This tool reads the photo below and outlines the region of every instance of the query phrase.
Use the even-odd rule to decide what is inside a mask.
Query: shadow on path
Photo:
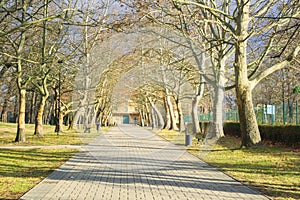
[[[130,126],[124,126],[120,128],[116,127],[97,138],[74,157],[54,172],[47,178],[20,199],[130,199],[239,199],[267,199],[256,191],[247,187],[188,153],[183,149],[166,141],[153,133],[142,128]]]

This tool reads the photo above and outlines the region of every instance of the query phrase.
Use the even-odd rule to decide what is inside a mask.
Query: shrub
[[[262,140],[266,140],[271,141],[275,143],[282,143],[288,145],[292,145],[299,144],[300,142],[300,126],[294,125],[275,125],[277,126],[271,125],[259,125],[259,128]],[[233,122],[225,122],[224,125],[224,131],[225,135],[240,136],[241,136],[240,127],[239,123]]]
[[[261,135],[262,139],[267,140],[269,140],[276,143],[293,144],[291,145],[295,144],[300,143],[300,126],[286,125],[278,126],[264,125],[260,125],[259,128]]]
[[[240,136],[241,136],[240,125],[239,123],[233,122],[227,122],[223,124],[223,128],[224,132],[225,135]]]

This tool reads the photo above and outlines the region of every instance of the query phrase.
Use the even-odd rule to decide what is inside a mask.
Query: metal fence
[[[292,103],[285,103],[281,105],[260,105],[256,107],[255,108],[256,117],[259,124],[263,124],[280,125],[284,124],[299,125],[300,123],[299,114],[300,106],[297,100],[296,102]],[[223,120],[226,121],[230,121],[237,122],[239,121],[238,110],[228,110],[223,112]],[[199,121],[212,121],[213,119],[213,114],[214,113],[211,112],[207,113],[199,114]],[[190,116],[185,116],[184,119],[185,122],[192,122],[192,117]]]

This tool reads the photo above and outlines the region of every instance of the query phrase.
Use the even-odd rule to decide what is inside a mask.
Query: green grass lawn
[[[58,135],[54,132],[55,126],[44,125],[44,138],[39,138],[33,135],[34,131],[34,124],[26,124],[26,135],[27,143],[17,143],[13,142],[16,135],[17,125],[13,123],[0,123],[0,146],[6,146],[15,147],[17,148],[9,149],[0,149],[0,199],[17,199],[23,194],[42,180],[76,153],[78,149],[61,148],[59,149],[50,148],[44,149],[40,148],[36,149],[21,149],[17,147],[22,146],[34,146],[65,145],[80,145],[91,141],[98,135],[95,130],[90,133],[78,133],[74,131],[68,131],[64,129],[63,132]],[[105,131],[109,128],[103,127],[101,131]]]
[[[56,126],[46,125],[43,126],[44,133],[44,137],[40,138],[34,135],[34,124],[26,124],[26,143],[15,143],[14,140],[16,136],[17,126],[15,123],[4,123],[0,122],[0,146],[30,146],[35,145],[33,146],[40,145],[78,145],[89,142],[97,136],[100,135],[94,130],[90,133],[79,133],[73,130],[67,130],[67,126],[63,126],[63,131],[58,135],[54,131]],[[102,131],[106,131],[108,128],[103,126]]]
[[[65,148],[63,149],[32,149],[26,150],[18,149],[0,150],[0,199],[17,199],[47,176],[72,156],[79,150],[75,149],[69,149]]]
[[[247,148],[239,149],[241,143],[240,138],[232,137],[226,137],[219,140],[218,142],[210,152],[203,157],[203,160],[225,172],[236,179],[261,191],[272,199],[300,199],[300,149],[295,149],[263,145],[265,146],[245,149]],[[178,138],[179,136],[178,132],[167,131],[163,131],[157,134],[171,141],[177,141],[173,138]],[[200,144],[194,139],[193,145],[187,148],[189,152],[197,156],[204,155],[200,150]]]

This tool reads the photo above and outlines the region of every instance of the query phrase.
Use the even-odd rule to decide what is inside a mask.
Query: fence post
[[[233,113],[234,113],[234,121],[237,122],[237,111],[235,109]]]
[[[275,123],[275,114],[274,112],[271,116],[272,124],[273,126]]]
[[[264,124],[265,122],[265,118],[264,109],[265,105],[263,104],[262,103],[261,110],[262,119],[261,123]]]
[[[283,103],[283,124],[286,124],[286,105],[287,104]]]

